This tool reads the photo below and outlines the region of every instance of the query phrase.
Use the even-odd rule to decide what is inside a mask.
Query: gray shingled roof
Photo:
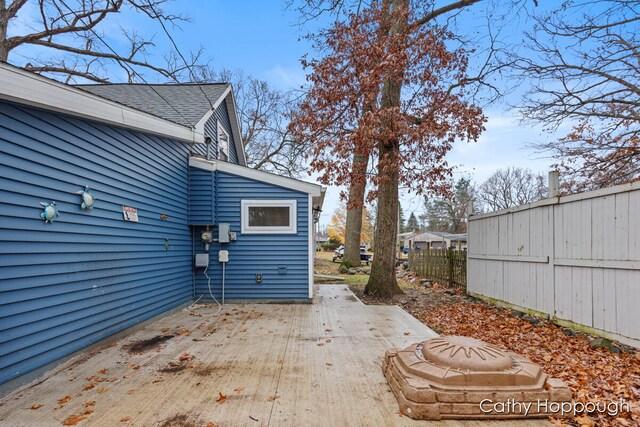
[[[157,84],[153,85],[137,84],[111,84],[77,85],[76,87],[99,96],[185,126],[192,127],[205,115],[222,95],[229,85],[225,83],[214,83],[210,84]]]

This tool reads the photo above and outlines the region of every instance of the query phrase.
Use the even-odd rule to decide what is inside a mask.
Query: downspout
[[[191,183],[190,176],[191,168],[189,165],[189,158],[187,158],[187,173],[188,177],[187,186],[187,215],[188,225],[191,235],[192,239],[192,243],[191,247],[192,251],[192,258],[191,256],[192,264],[191,272],[192,274],[192,300],[195,300],[196,290],[196,279],[194,262],[195,256],[195,228],[189,224],[190,220],[190,191]]]

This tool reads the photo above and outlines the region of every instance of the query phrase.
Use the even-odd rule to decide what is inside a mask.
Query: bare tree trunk
[[[6,0],[0,0],[0,62],[7,62],[9,50],[7,44],[7,35],[8,19],[8,15],[6,7]]]
[[[361,265],[360,252],[363,213],[364,205],[364,199],[366,184],[366,177],[365,177],[369,156],[354,153],[352,169],[355,175],[362,175],[357,179],[351,181],[349,192],[349,199],[347,205],[346,224],[345,231],[344,262],[356,267]]]
[[[365,289],[365,294],[388,298],[403,293],[397,283],[395,271],[396,263],[397,232],[399,205],[398,195],[399,177],[398,168],[392,168],[396,171],[387,172],[380,179],[378,187],[378,206],[374,244],[374,257],[370,277]],[[388,109],[400,106],[403,72],[400,71],[386,80],[382,88],[381,109]],[[393,164],[399,153],[399,141],[395,138],[379,141],[379,161],[378,173],[382,173],[386,164]],[[389,33],[394,34],[407,30],[408,22],[406,13],[394,13]],[[392,0],[392,11],[396,12],[400,9],[408,7],[408,0]],[[392,123],[387,123],[383,126],[392,126]]]

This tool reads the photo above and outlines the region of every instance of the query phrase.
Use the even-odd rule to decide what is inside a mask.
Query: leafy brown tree
[[[150,72],[165,80],[191,80],[193,68],[198,64],[201,51],[193,53],[187,59],[176,49],[164,54],[160,62],[152,61],[152,50],[155,46],[151,35],[145,37],[136,28],[121,28],[122,34],[129,44],[123,48],[120,43],[111,43],[106,26],[122,13],[137,13],[157,24],[159,31],[170,35],[168,28],[174,28],[186,18],[168,13],[164,10],[168,0],[0,0],[0,61],[15,63],[19,61],[11,54],[27,47],[37,47],[38,54],[29,56],[24,65],[26,69],[38,73],[44,73],[68,82],[85,79],[102,83],[109,82],[111,66],[117,66],[127,75],[130,82],[139,81],[144,72]],[[20,26],[21,31],[10,35],[8,29],[31,5],[37,12],[32,20]]]
[[[476,139],[482,130],[485,119],[480,108],[467,102],[465,96],[467,53],[462,49],[450,50],[447,44],[454,36],[445,29],[432,23],[435,17],[452,10],[451,6],[422,14],[411,9],[408,0],[392,0],[388,2],[378,2],[330,28],[323,39],[326,55],[323,59],[305,62],[312,70],[309,80],[312,85],[292,125],[299,138],[315,141],[311,166],[321,173],[320,179],[327,184],[345,184],[364,178],[352,172],[352,157],[355,152],[375,159],[367,176],[375,187],[369,194],[369,199],[377,198],[377,209],[374,245],[375,252],[371,275],[365,292],[385,297],[401,292],[395,277],[395,264],[398,215],[398,188],[400,184],[420,194],[427,192],[440,193],[452,170],[443,158],[456,140]],[[463,0],[456,8],[476,2]]]

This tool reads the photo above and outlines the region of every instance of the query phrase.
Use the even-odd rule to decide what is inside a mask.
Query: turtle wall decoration
[[[39,202],[43,208],[43,212],[39,216],[47,223],[52,223],[59,214],[58,210],[57,210],[55,201],[47,202]]]
[[[81,195],[82,200],[81,207],[83,209],[92,209],[95,201],[95,197],[93,195],[89,186],[85,186],[83,190],[78,191],[76,194]]]

